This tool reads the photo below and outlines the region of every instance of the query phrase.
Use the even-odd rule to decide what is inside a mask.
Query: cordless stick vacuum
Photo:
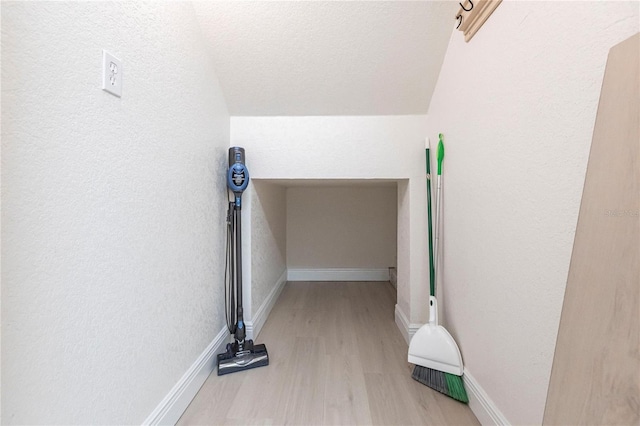
[[[242,283],[241,213],[242,192],[247,188],[249,181],[249,174],[245,164],[245,149],[238,147],[231,147],[229,151],[229,168],[227,172],[227,186],[234,195],[234,201],[229,203],[229,210],[227,216],[228,231],[227,236],[227,288],[226,307],[227,325],[230,333],[234,335],[234,342],[227,344],[225,352],[217,355],[218,375],[222,375],[268,365],[269,359],[265,344],[254,344],[252,340],[245,340],[246,332],[243,316]]]

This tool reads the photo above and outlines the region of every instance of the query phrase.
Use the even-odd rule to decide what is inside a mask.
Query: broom
[[[441,203],[441,180],[442,164],[444,157],[444,147],[442,139],[442,134],[439,134],[439,141],[437,149],[437,159],[438,163],[437,178],[436,230],[435,257],[432,241],[432,220],[431,197],[430,152],[430,148],[429,139],[426,140],[426,165],[427,187],[428,225],[429,249],[430,294],[431,305],[430,309],[437,310],[437,305],[435,302],[436,265],[437,259],[440,209]],[[418,365],[416,365],[412,374],[412,378],[421,383],[435,390],[464,403],[468,403],[468,397],[464,387],[463,381],[461,376]],[[431,314],[437,318],[437,313]]]

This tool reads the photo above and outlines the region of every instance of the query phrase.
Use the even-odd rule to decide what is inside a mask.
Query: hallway
[[[411,379],[411,365],[406,362],[407,346],[394,322],[395,289],[386,282],[288,282],[256,342],[266,344],[270,357],[270,366],[220,377],[212,373],[180,420],[178,425],[199,424],[401,424],[479,424],[469,408],[418,383]]]

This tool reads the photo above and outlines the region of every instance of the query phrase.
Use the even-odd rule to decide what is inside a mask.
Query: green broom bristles
[[[412,378],[421,383],[437,391],[464,403],[468,403],[468,397],[465,390],[462,377],[421,366],[416,365],[412,374]]]

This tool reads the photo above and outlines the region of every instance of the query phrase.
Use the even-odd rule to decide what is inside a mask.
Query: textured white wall
[[[231,141],[233,145],[244,146],[251,155],[251,173],[254,178],[275,179],[383,179],[406,180],[409,199],[399,205],[398,217],[407,219],[398,221],[397,233],[404,243],[398,245],[397,259],[402,258],[404,263],[398,262],[398,294],[407,298],[397,300],[411,322],[425,321],[427,315],[428,285],[428,263],[423,261],[426,257],[426,189],[424,175],[424,140],[426,124],[426,115],[409,116],[328,116],[306,117],[231,117]]]
[[[255,314],[265,300],[287,268],[286,262],[287,248],[287,217],[286,188],[272,183],[262,182],[258,180],[252,180],[251,221],[250,225],[251,233],[251,297],[252,315],[255,320]]]
[[[428,114],[429,134],[445,133],[446,145],[444,195],[444,276],[446,291],[445,307],[447,326],[459,343],[467,367],[512,424],[540,424],[542,420],[558,326],[591,139],[608,48],[639,31],[638,2],[593,2],[503,2],[469,44],[458,32],[453,33]]]
[[[406,285],[400,285],[401,282],[410,282],[410,268],[411,264],[409,255],[411,248],[411,203],[409,191],[409,179],[398,181],[397,192],[397,215],[398,219],[397,226],[397,293],[397,303],[406,316],[410,313],[410,298],[411,300],[410,286]],[[424,279],[428,279],[427,274]],[[425,207],[425,214],[427,210]]]
[[[372,269],[396,266],[396,239],[397,205],[396,186],[386,187],[352,186],[348,187],[293,187],[287,189],[287,264],[288,268],[311,269],[334,268],[355,268]]]
[[[224,325],[222,286],[226,195],[223,174],[229,142],[229,116],[190,3],[2,2],[2,393],[3,423],[12,424],[132,424],[143,422]],[[124,71],[123,96],[119,99],[100,90],[102,47],[122,59]]]

